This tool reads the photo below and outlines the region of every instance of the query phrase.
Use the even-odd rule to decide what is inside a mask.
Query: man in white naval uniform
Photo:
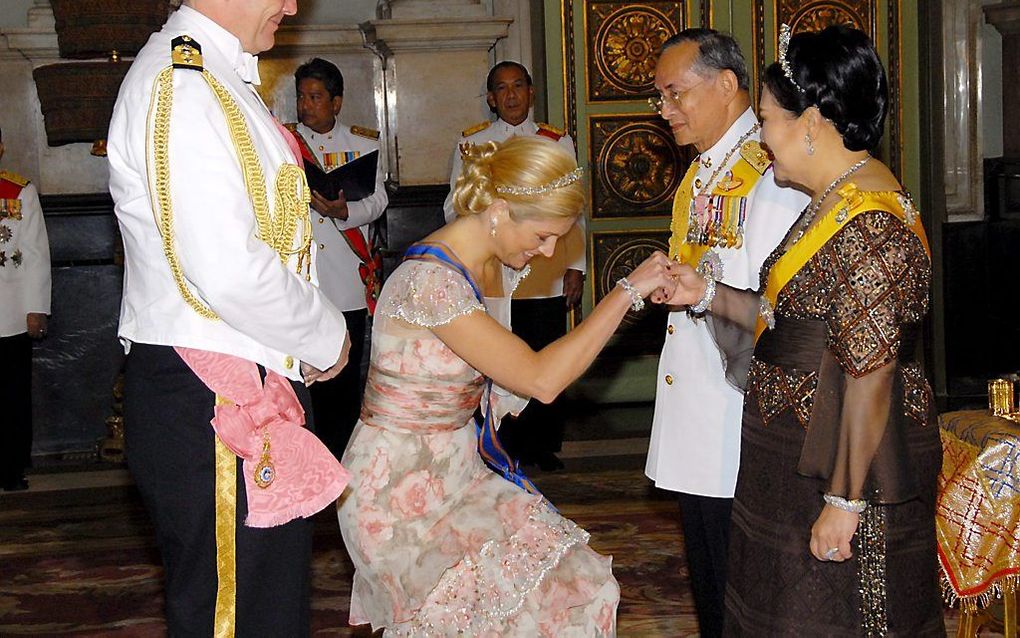
[[[801,193],[776,186],[767,152],[759,144],[758,121],[751,107],[745,61],[733,37],[706,29],[687,29],[663,44],[657,64],[655,86],[660,95],[659,112],[669,123],[678,145],[694,144],[699,154],[689,169],[675,196],[670,256],[712,272],[714,278],[738,289],[757,289],[760,266],[787,231],[809,199]],[[737,475],[743,392],[726,381],[720,353],[705,320],[683,308],[670,313],[657,378],[655,410],[646,473],[658,487],[679,493],[684,540],[701,635],[707,638],[721,635],[730,513]]]
[[[127,464],[154,521],[165,570],[166,616],[169,636],[301,636],[309,632],[311,519],[299,517],[271,527],[246,526],[250,490],[268,487],[276,477],[272,466],[289,451],[270,446],[268,423],[290,417],[266,402],[257,417],[264,427],[260,484],[254,487],[240,460],[209,424],[222,408],[244,415],[244,407],[212,391],[178,347],[220,362],[227,354],[235,364],[218,372],[250,385],[252,378],[227,374],[236,369],[290,381],[285,390],[304,407],[303,421],[311,411],[305,384],[335,376],[347,361],[344,317],[315,285],[314,250],[306,230],[308,210],[296,146],[256,92],[259,79],[257,54],[272,47],[280,20],[296,12],[296,0],[187,0],[139,52],[121,86],[109,130],[110,188],[124,242],[125,271],[119,335],[128,351],[124,405]]]
[[[313,190],[311,203],[313,231],[318,250],[316,261],[320,288],[335,307],[343,312],[351,341],[350,362],[338,376],[328,382],[316,384],[310,387],[317,434],[339,460],[360,416],[361,400],[360,372],[366,334],[367,318],[378,294],[381,283],[369,237],[370,224],[382,216],[389,201],[384,184],[383,162],[378,158],[375,189],[371,195],[357,201],[347,201],[342,192],[336,200],[329,200]],[[378,131],[344,124],[337,119],[343,105],[344,85],[342,73],[333,63],[314,57],[295,71],[298,124],[286,126],[297,134],[305,158],[326,172],[380,149]]]
[[[0,170],[0,357],[4,378],[0,386],[0,485],[5,492],[28,489],[25,471],[30,464],[33,433],[32,416],[32,340],[43,339],[46,334],[51,302],[51,274],[49,245],[37,188],[27,180],[14,173]],[[5,153],[0,130],[0,160]]]
[[[559,241],[552,257],[537,256],[530,262],[530,271],[514,292],[511,307],[511,330],[537,351],[566,333],[566,315],[569,309],[578,306],[583,289],[586,262],[584,217],[580,216],[576,227]],[[536,123],[531,114],[535,93],[531,75],[524,66],[514,61],[502,61],[490,69],[486,80],[488,106],[497,116],[496,121],[487,121],[464,130],[454,151],[450,183],[451,191],[444,204],[444,213],[447,223],[455,218],[452,199],[453,190],[462,168],[460,149],[462,144],[479,144],[492,141],[500,142],[515,136],[545,136],[555,141],[576,156],[573,140],[563,131],[544,123]],[[537,463],[543,470],[554,470],[564,467],[556,455],[562,444],[564,420],[558,403],[547,405],[532,401],[517,418],[507,416],[499,428],[500,441],[509,454],[523,464]]]

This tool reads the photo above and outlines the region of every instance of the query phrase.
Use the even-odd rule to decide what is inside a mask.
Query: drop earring
[[[497,228],[497,221],[495,217],[491,215],[490,220],[490,235],[492,238],[496,238]]]
[[[805,134],[804,140],[807,146],[807,153],[809,156],[814,155],[815,149],[813,145],[813,141],[810,134]]]

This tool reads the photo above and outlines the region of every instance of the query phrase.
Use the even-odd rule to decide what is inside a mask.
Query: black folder
[[[309,187],[328,200],[337,200],[342,190],[347,201],[358,201],[373,194],[375,190],[379,151],[372,151],[334,169],[328,172],[323,171],[320,167],[305,159],[304,166]]]

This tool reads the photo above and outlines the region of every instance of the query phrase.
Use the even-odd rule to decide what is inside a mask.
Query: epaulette
[[[293,133],[297,133],[297,123],[284,123],[283,126],[288,130]]]
[[[742,145],[740,149],[740,156],[760,174],[764,174],[772,162],[770,155],[762,146],[760,142],[753,140],[749,140]]]
[[[15,173],[4,170],[0,170],[0,180],[4,180],[12,183],[23,189],[31,181]]]
[[[536,134],[545,136],[557,141],[563,137],[566,134],[564,130],[552,126],[546,123],[537,123],[538,130]]]
[[[204,67],[200,44],[187,35],[182,35],[175,38],[171,41],[171,59],[173,67],[179,69],[186,69],[202,71]]]
[[[484,121],[466,129],[461,132],[462,137],[466,138],[471,136],[484,130],[491,126],[492,122],[490,121]]]
[[[350,131],[352,134],[374,140],[379,140],[380,132],[376,130],[355,125],[350,127]]]

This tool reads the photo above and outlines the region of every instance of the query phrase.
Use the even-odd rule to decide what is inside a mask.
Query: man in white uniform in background
[[[326,199],[322,194],[313,191],[311,204],[313,230],[318,250],[316,261],[320,288],[335,307],[343,312],[351,339],[350,364],[332,380],[314,385],[310,388],[315,416],[316,432],[337,458],[341,458],[360,415],[362,391],[360,373],[366,335],[367,320],[381,286],[378,257],[370,243],[370,224],[382,216],[389,201],[384,184],[383,162],[378,158],[375,189],[371,195],[357,201],[347,201],[343,193],[335,200]],[[314,57],[295,71],[298,124],[286,126],[296,133],[302,146],[302,155],[327,173],[363,156],[379,151],[378,132],[364,127],[346,125],[338,120],[344,97],[344,80],[341,72],[333,63]]]
[[[511,329],[533,349],[539,350],[565,334],[567,311],[578,306],[583,289],[586,264],[584,216],[574,228],[559,240],[553,257],[538,256],[530,262],[530,273],[514,291],[511,309]],[[576,157],[573,140],[561,130],[544,123],[536,123],[531,114],[535,93],[530,72],[518,62],[502,61],[490,70],[486,81],[488,106],[497,116],[496,121],[486,121],[464,130],[452,156],[451,191],[443,206],[447,223],[455,218],[452,200],[453,189],[462,168],[460,145],[503,141],[515,136],[544,136],[555,141]],[[532,400],[517,418],[507,416],[499,428],[499,440],[510,455],[525,465],[537,463],[543,470],[556,470],[564,466],[555,454],[561,450],[564,428],[564,417],[558,403],[547,405]]]
[[[699,152],[675,195],[670,256],[712,273],[717,280],[739,289],[758,289],[759,267],[783,237],[809,199],[803,193],[776,186],[767,152],[759,145],[758,121],[751,107],[745,61],[733,37],[706,29],[686,29],[663,44],[657,65],[655,85],[660,95],[659,112],[669,123],[678,145],[693,145]],[[655,410],[646,473],[658,487],[678,492],[687,560],[702,638],[722,636],[729,522],[739,460],[743,392],[726,382],[720,353],[704,318],[684,308],[670,313],[657,378]]]

